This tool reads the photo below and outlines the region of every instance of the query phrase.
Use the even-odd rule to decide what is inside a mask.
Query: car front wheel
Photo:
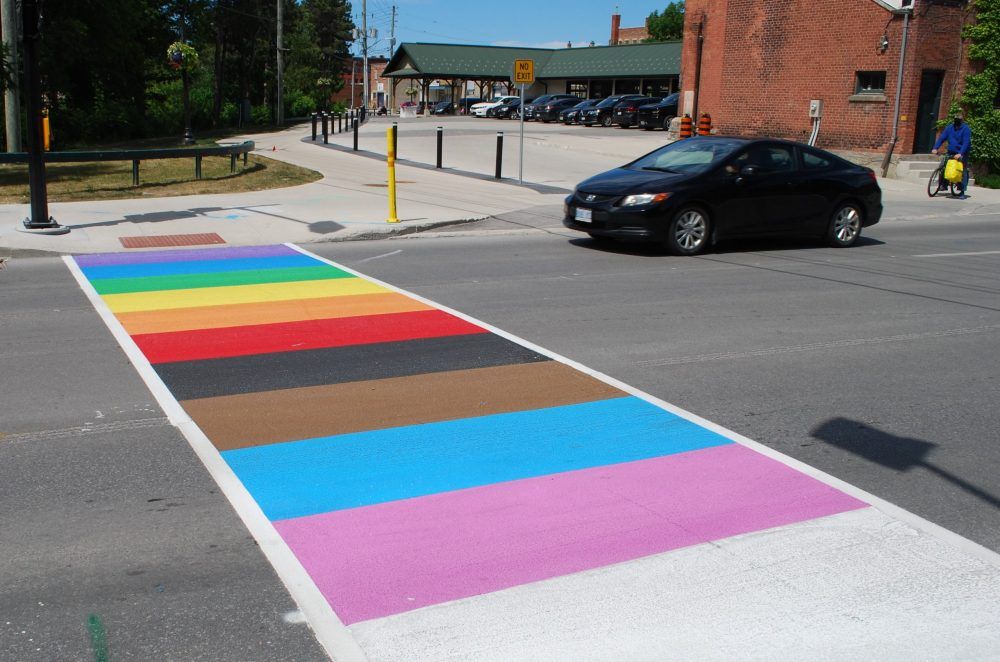
[[[860,239],[862,223],[862,213],[857,203],[847,203],[839,206],[832,216],[827,233],[827,240],[830,245],[836,247],[851,247]]]
[[[609,115],[608,115],[601,120],[601,124],[605,127],[611,127],[613,123],[613,118]]]
[[[695,255],[703,251],[709,242],[709,219],[707,214],[702,208],[694,206],[688,206],[680,209],[673,218],[669,226],[666,242],[667,248],[675,255],[688,256]]]

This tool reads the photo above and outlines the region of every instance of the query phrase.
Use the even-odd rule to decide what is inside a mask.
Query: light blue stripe
[[[731,443],[728,439],[676,416],[633,396],[595,402],[297,441],[225,451],[221,453],[270,519],[280,520],[490,484],[660,456]]]
[[[82,271],[91,280],[119,278],[132,278],[240,271],[302,267],[323,266],[323,263],[307,255],[297,254],[296,255],[249,258],[170,262],[124,265],[84,267]]]

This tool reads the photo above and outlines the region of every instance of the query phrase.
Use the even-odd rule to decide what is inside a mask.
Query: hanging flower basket
[[[185,43],[178,41],[170,45],[167,50],[167,62],[170,67],[176,70],[191,71],[195,70],[199,64],[199,56],[195,48]]]

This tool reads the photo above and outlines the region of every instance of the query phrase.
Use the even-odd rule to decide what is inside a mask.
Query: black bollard
[[[322,129],[323,143],[328,145],[328,118],[326,114],[327,113],[323,113],[322,118]]]
[[[439,126],[436,131],[437,143],[436,166],[437,170],[442,168],[443,137],[443,127]]]
[[[398,123],[393,121],[392,130],[392,135],[393,151],[398,159]]]
[[[358,152],[358,135],[359,123],[357,119],[353,119],[353,150]]]
[[[316,141],[317,135],[317,114],[313,112],[311,116],[312,136],[312,141]]]
[[[496,160],[495,179],[500,180],[501,178],[503,147],[503,132],[497,132],[497,143]]]

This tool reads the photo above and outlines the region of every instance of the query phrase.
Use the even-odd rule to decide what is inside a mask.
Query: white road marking
[[[949,253],[927,254],[914,255],[911,257],[924,258],[951,257],[968,256],[996,255],[1000,255],[1000,251],[981,251],[977,252],[965,252]]]
[[[358,264],[364,263],[383,258],[392,256],[401,253],[402,249],[397,250],[386,253],[363,259],[358,261]]]

